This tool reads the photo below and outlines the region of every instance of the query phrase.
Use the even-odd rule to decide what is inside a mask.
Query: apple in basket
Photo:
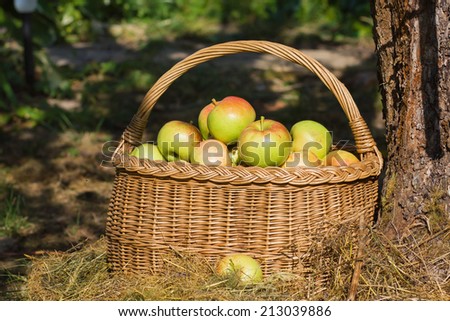
[[[299,152],[293,152],[291,153],[286,161],[281,167],[285,168],[300,167],[316,167],[321,166],[322,162],[315,154],[315,153],[310,150],[303,150]]]
[[[198,118],[198,126],[202,136],[205,140],[209,138],[210,134],[207,122],[208,117],[210,112],[214,109],[215,105],[212,101],[211,103],[205,106],[200,112]]]
[[[237,146],[233,146],[229,151],[229,157],[231,158],[232,166],[236,166],[240,164],[239,154]]]
[[[223,278],[228,280],[230,285],[235,286],[244,286],[259,283],[263,280],[263,275],[260,264],[253,258],[249,256],[244,254],[236,253],[224,257],[219,260],[216,266],[216,271],[217,275]]]
[[[347,151],[343,150],[336,150],[328,153],[324,160],[324,164],[327,166],[348,166],[351,164],[358,163],[359,159],[353,154]]]
[[[251,166],[258,166],[262,167],[275,166],[280,166],[286,161],[290,154],[292,142],[290,133],[284,125],[279,122],[261,117],[261,119],[252,123],[243,130],[238,140],[238,149],[239,159],[244,163]]]
[[[232,164],[228,149],[226,145],[220,141],[213,139],[208,139],[201,142],[196,146],[195,146],[190,158],[190,162],[193,164],[200,164],[210,166],[231,166]]]
[[[144,143],[134,148],[130,154],[130,156],[134,156],[140,159],[147,159],[157,161],[165,161],[165,159],[159,150],[157,146],[151,143]]]
[[[188,162],[195,146],[202,141],[202,137],[198,128],[191,124],[186,122],[176,120],[172,120],[164,124],[157,134],[157,146],[163,156],[169,161],[176,161],[180,160]]]
[[[209,113],[207,120],[207,126],[212,137],[223,142],[227,145],[236,142],[240,134],[248,125],[254,121],[256,117],[256,113],[251,104],[242,98],[234,96],[228,96],[218,102],[214,100],[212,102],[215,106]]]
[[[315,121],[309,120],[304,120],[298,122],[291,127],[290,133],[292,136],[293,141],[292,148],[293,152],[298,152],[304,150],[311,150],[318,158],[322,160],[326,156],[330,149],[332,144],[332,138],[331,134],[326,127],[319,123]]]

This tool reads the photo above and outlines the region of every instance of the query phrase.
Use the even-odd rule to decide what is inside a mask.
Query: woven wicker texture
[[[237,252],[249,254],[259,260],[266,275],[278,271],[294,271],[300,273],[308,271],[311,246],[332,235],[343,227],[357,239],[360,230],[372,223],[378,190],[377,181],[382,165],[381,155],[367,126],[347,89],[338,79],[317,61],[290,47],[266,41],[236,41],[216,45],[200,50],[176,64],[161,77],[147,93],[139,109],[124,132],[113,157],[116,174],[107,220],[108,259],[113,269],[129,272],[158,273],[164,270],[164,257],[170,250],[200,254],[212,262],[224,255]],[[139,144],[152,109],[160,97],[178,77],[197,65],[218,57],[243,52],[268,53],[307,68],[321,79],[338,100],[347,117],[362,161],[351,166],[304,168],[214,167],[171,162],[156,162],[128,157],[127,153]]]

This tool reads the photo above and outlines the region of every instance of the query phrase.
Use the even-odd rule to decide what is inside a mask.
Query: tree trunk
[[[412,226],[422,223],[432,232],[449,223],[450,197],[449,179],[450,175],[450,8],[449,0],[371,0],[374,23],[374,36],[378,61],[378,75],[383,102],[386,127],[387,151],[386,174],[383,184],[380,225],[390,237],[403,237],[409,235]]]

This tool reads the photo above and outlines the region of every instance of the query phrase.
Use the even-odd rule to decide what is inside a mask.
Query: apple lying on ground
[[[336,151],[332,151],[327,154],[325,159],[324,160],[324,164],[327,166],[348,166],[351,164],[358,163],[359,159],[353,154],[347,151],[343,150],[334,150]]]
[[[228,279],[229,283],[234,286],[242,286],[254,284],[261,282],[263,278],[263,275],[260,264],[256,260],[249,256],[244,254],[237,253],[226,256],[219,260],[216,266],[216,272],[220,277]]]
[[[157,145],[162,155],[169,161],[176,161],[180,160],[189,162],[191,153],[193,152],[194,146],[198,145],[202,140],[201,134],[198,128],[191,124],[183,121],[174,120],[165,123],[158,133],[157,140]]]
[[[165,159],[159,150],[157,146],[151,143],[144,143],[134,148],[130,154],[130,156],[134,156],[140,159],[147,159],[157,161],[165,161]]]
[[[244,163],[251,166],[258,166],[262,167],[275,166],[280,166],[286,161],[290,154],[292,142],[290,133],[284,125],[279,122],[261,117],[261,119],[250,124],[243,130],[238,140],[238,149],[239,159]]]
[[[236,141],[243,130],[256,119],[256,112],[249,102],[242,98],[234,96],[229,96],[218,102],[213,99],[214,108],[209,113],[207,120],[207,127],[212,137],[223,142],[227,145]]]
[[[320,166],[323,162],[313,153],[315,152],[310,151],[302,150],[304,151],[297,152],[293,152],[291,153],[286,161],[281,167],[285,168],[300,167],[316,167]]]
[[[321,124],[315,121],[309,120],[305,120],[298,122],[292,126],[290,133],[292,136],[293,141],[292,148],[293,152],[298,152],[304,150],[311,150],[321,161],[326,156],[330,149],[332,144],[332,137],[328,129]]]
[[[214,103],[211,103],[207,105],[200,111],[198,118],[198,126],[202,136],[205,140],[209,138],[210,134],[209,132],[207,120],[210,112],[214,109],[215,105]]]
[[[213,139],[209,139],[201,142],[196,146],[195,146],[190,158],[190,162],[193,164],[200,164],[210,166],[231,166],[232,164],[229,154],[227,146],[223,143],[217,140]]]

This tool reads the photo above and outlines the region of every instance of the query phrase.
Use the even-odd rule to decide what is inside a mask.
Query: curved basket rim
[[[287,185],[300,186],[313,185],[346,183],[355,182],[371,178],[377,178],[379,175],[379,165],[377,157],[374,155],[357,163],[346,166],[292,167],[294,168],[269,167],[263,168],[255,166],[210,166],[185,162],[154,161],[146,159],[139,159],[134,156],[130,156],[120,161],[116,158],[113,162],[116,170],[124,171],[130,174],[159,178],[172,179],[181,181],[192,180],[198,182],[228,183],[233,185],[264,184]]]

